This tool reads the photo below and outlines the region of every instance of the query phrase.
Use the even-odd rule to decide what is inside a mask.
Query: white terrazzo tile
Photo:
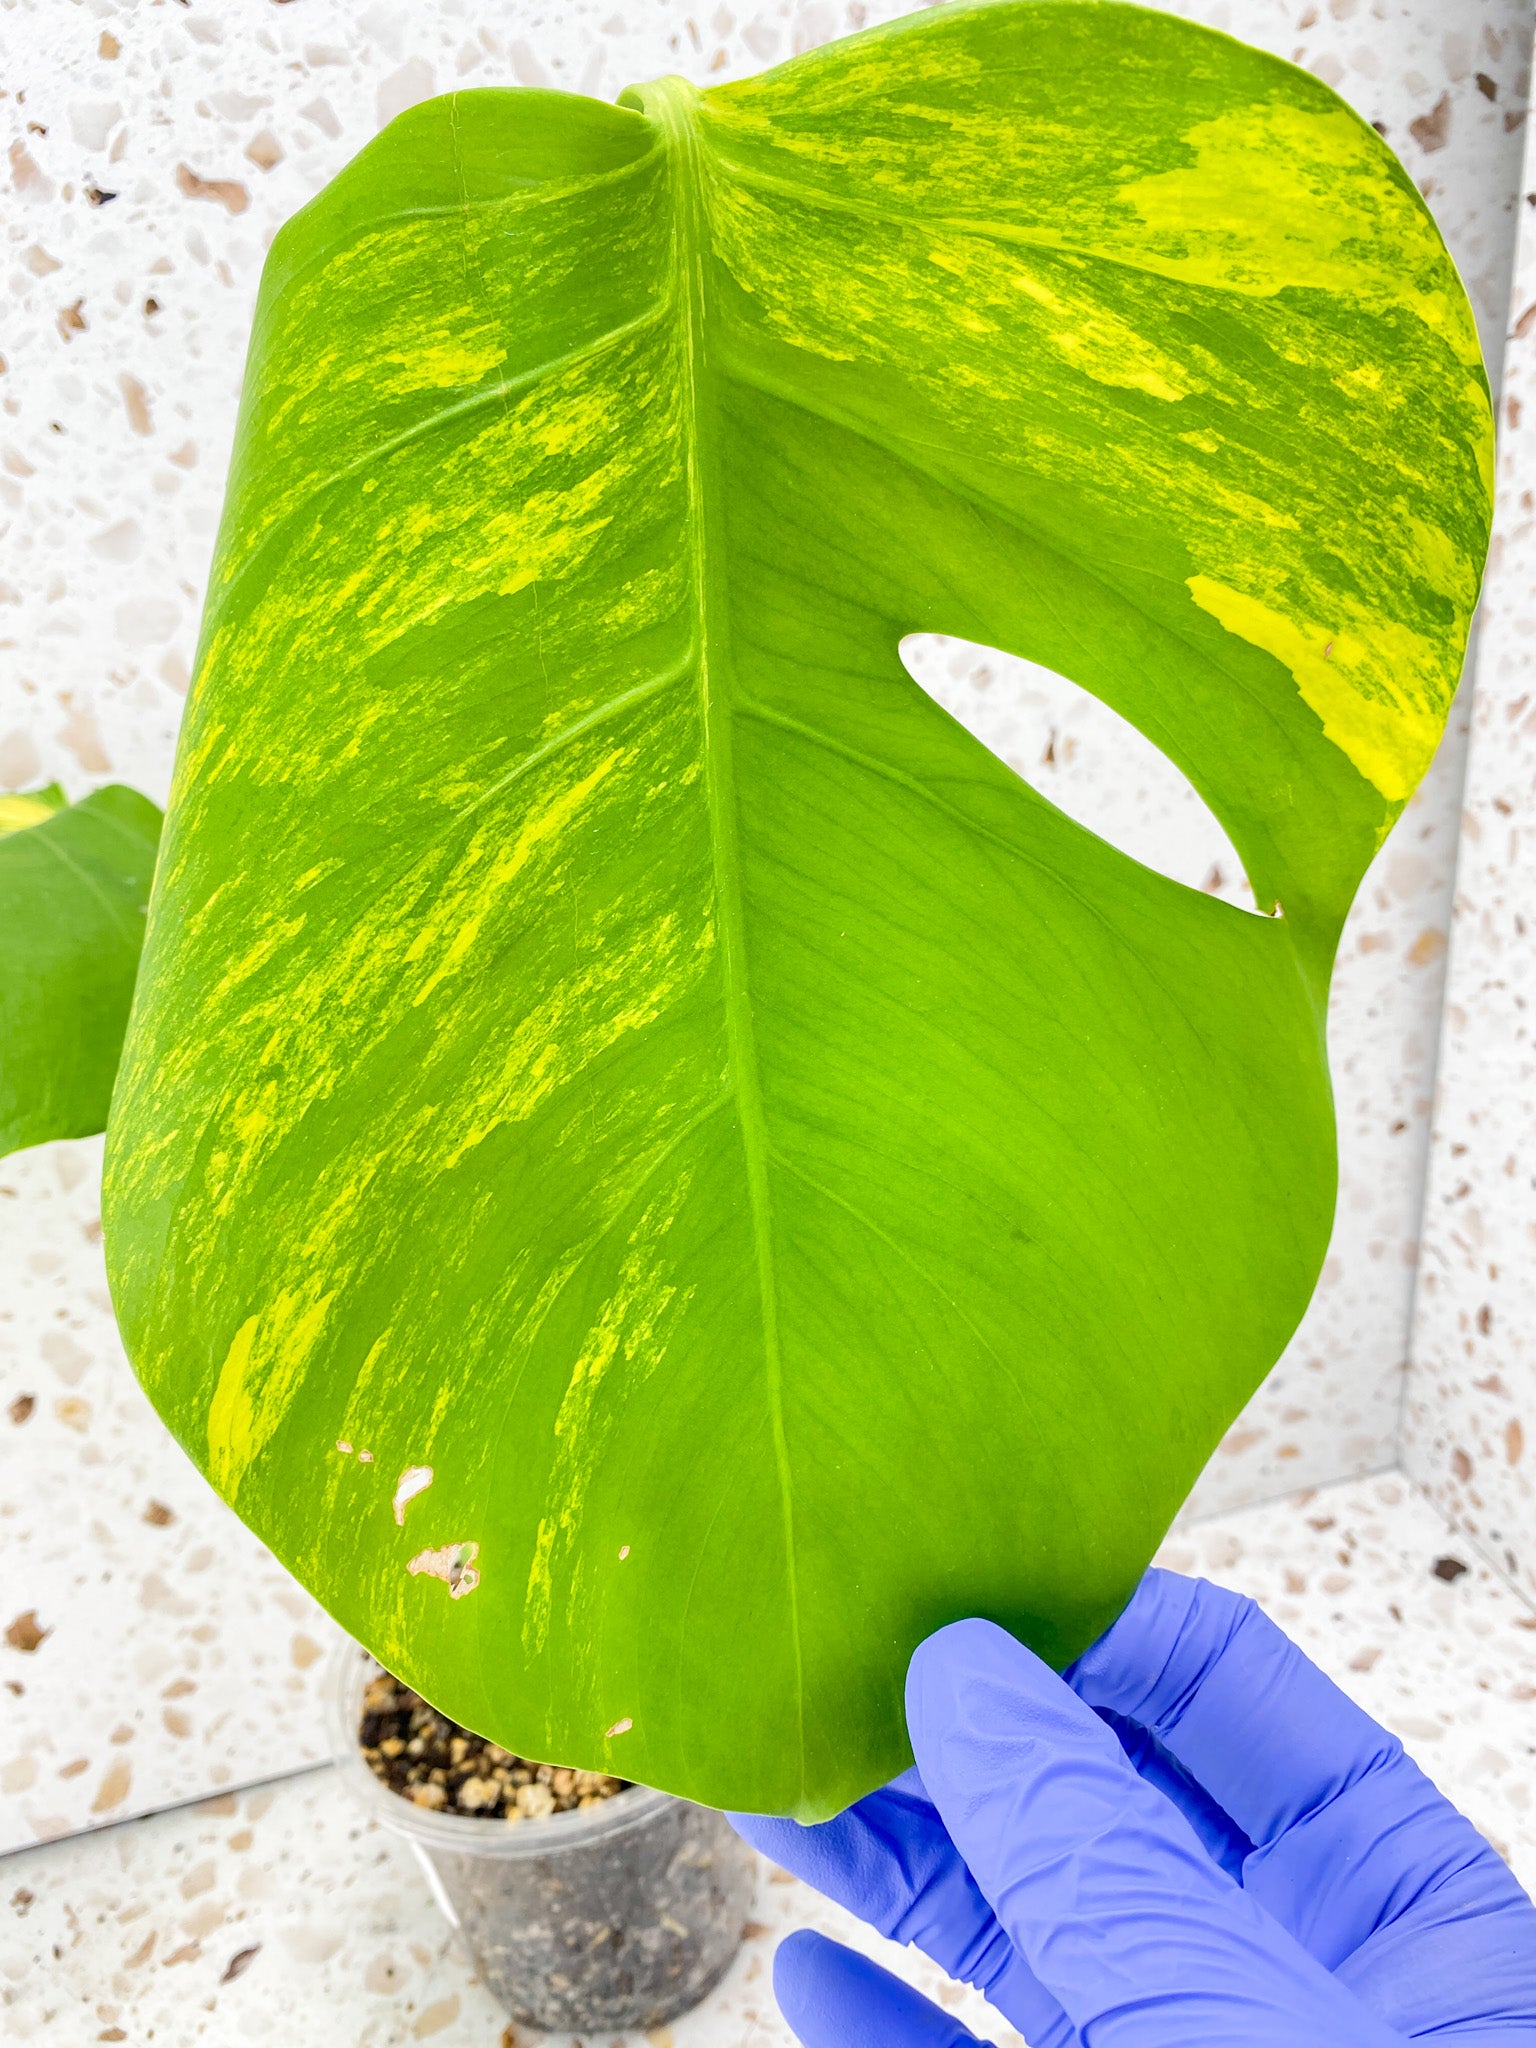
[[[1530,1012],[1536,989],[1536,846],[1528,824],[1536,767],[1536,384],[1536,212],[1522,208],[1499,450],[1499,510],[1485,594],[1451,938],[1450,966],[1407,1406],[1405,1454],[1410,1468],[1483,1547],[1529,1589],[1536,1589],[1536,1051]],[[1536,184],[1536,159],[1527,153],[1525,184]]]
[[[7,1858],[0,1867],[0,2007],[9,2039],[46,2045],[109,2041],[212,2048],[302,2039],[340,2048],[398,2048],[429,2038],[447,2048],[496,2048],[505,2021],[439,1918],[411,1855],[355,1807],[346,1786],[330,1771]],[[1536,1817],[1531,1813],[1536,1731],[1536,1617],[1483,1565],[1446,1584],[1432,1568],[1452,1548],[1440,1517],[1398,1478],[1347,1484],[1225,1517],[1176,1538],[1166,1561],[1252,1593],[1368,1709],[1396,1730],[1427,1771],[1505,1853],[1526,1885],[1536,1884]],[[996,2043],[1020,2040],[975,1994],[949,1984],[911,1951],[896,1951],[800,1885],[763,1866],[749,1937],[732,1971],[704,2005],[671,2026],[612,2048],[787,2048],[792,2038],[772,2006],[768,1963],[777,1937],[809,1923],[880,1956]]]
[[[334,1626],[213,1493],[151,1411],[121,1352],[101,1264],[98,1188],[100,1142],[47,1146],[0,1161],[0,1232],[8,1268],[0,1308],[0,1851],[271,1776],[326,1754],[317,1693]]]
[[[153,2041],[169,2045],[312,2040],[332,2048],[400,2048],[431,2037],[443,2048],[512,2048],[506,2018],[438,1913],[410,1850],[358,1809],[337,1774],[329,1770],[5,1860],[0,1866],[0,2021],[17,2042]],[[626,2048],[714,2048],[729,2041],[757,2048],[790,2048],[794,2038],[772,2004],[769,1963],[777,1938],[807,1923],[877,1953],[886,1947],[851,1918],[763,1862],[748,1937],[728,1976],[704,2004],[664,2029],[617,2039]],[[1018,2045],[1019,2036],[975,1994],[949,1984],[931,1964],[904,1954],[899,1966],[990,2040]],[[516,2029],[517,2042],[564,2040]]]
[[[673,70],[710,83],[903,11],[898,1],[790,0],[694,15],[678,0],[625,9],[617,1],[339,0],[199,0],[163,7],[145,0],[5,0],[0,12],[7,67],[0,125],[7,316],[0,381],[0,788],[59,776],[74,795],[114,777],[164,797],[222,488],[251,308],[264,251],[279,224],[406,103],[461,84],[553,84],[613,96],[627,81]],[[45,1277],[67,1333],[92,1359],[75,1386],[39,1351],[10,1361],[40,1405],[24,1429],[0,1423],[8,1457],[7,1557],[31,1574],[0,1625],[33,1608],[53,1631],[36,1654],[0,1650],[0,1677],[20,1670],[23,1696],[0,1692],[0,1764],[19,1788],[0,1797],[0,1842],[200,1791],[314,1753],[313,1719],[290,1640],[317,1627],[283,1605],[300,1597],[202,1491],[130,1385],[108,1325],[88,1197],[79,1217],[53,1206],[19,1232],[0,1214],[0,1308]],[[1339,1226],[1313,1314],[1196,1493],[1204,1510],[1389,1459],[1398,1400],[1461,755],[1454,732],[1431,779],[1381,857],[1347,933],[1331,1024],[1345,1169]],[[1427,195],[1468,282],[1492,362],[1503,334],[1519,143],[1529,82],[1530,0],[1194,0],[1174,7],[1311,66],[1379,124]],[[995,740],[1053,796],[1075,791],[1122,843],[1150,830],[1159,859],[1208,873],[1199,809],[1147,786],[1137,759],[1097,740],[1071,692],[1053,678],[1031,708],[1025,678]],[[123,1647],[204,1657],[199,1694],[150,1704]],[[972,659],[942,685],[968,722],[994,718]],[[43,1189],[67,1147],[0,1168],[0,1177]],[[112,1733],[132,1723],[130,1787],[110,1805]],[[144,1608],[121,1591],[160,1580],[192,1611]],[[175,1525],[144,1524],[142,1493],[174,1506]],[[189,1714],[196,1734],[173,1733],[166,1711]],[[111,1448],[121,1480],[87,1456]]]

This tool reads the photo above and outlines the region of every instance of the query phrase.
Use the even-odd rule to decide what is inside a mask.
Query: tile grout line
[[[233,1798],[268,1787],[286,1784],[300,1778],[336,1768],[334,1759],[326,1757],[259,1778],[245,1780],[83,1828],[79,1828],[0,1850],[0,1866],[10,1857],[33,1854],[58,1846],[76,1843],[176,1813],[187,1813],[226,1797]]]

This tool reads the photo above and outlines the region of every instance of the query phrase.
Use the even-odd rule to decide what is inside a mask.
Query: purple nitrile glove
[[[1035,2048],[1401,2048],[1406,2039],[1517,2048],[1536,2045],[1536,1909],[1501,1860],[1380,1727],[1331,1683],[1252,1602],[1200,1581],[1151,1570],[1117,1623],[1062,1678],[1002,1630],[975,1619],[946,1627],[917,1649],[907,1680],[907,1717],[918,1767],[824,1825],[733,1815],[754,1845],[895,1940],[916,1944],[952,1977],[976,1985]],[[781,1943],[774,1970],[779,2004],[807,2048],[957,2048],[973,2035],[873,1962],[806,1930]]]

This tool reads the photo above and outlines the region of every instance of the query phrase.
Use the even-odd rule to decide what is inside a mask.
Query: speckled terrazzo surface
[[[1528,820],[1536,763],[1536,487],[1536,212],[1523,210],[1501,424],[1497,519],[1488,575],[1456,889],[1440,1078],[1406,1419],[1406,1453],[1412,1469],[1432,1492],[1527,1589],[1536,1590],[1536,1064],[1530,1008],[1536,988],[1536,855]],[[1525,183],[1536,181],[1536,164],[1528,150]]]
[[[572,0],[558,7],[463,0],[0,0],[7,309],[0,376],[0,788],[59,776],[74,795],[113,778],[165,795],[261,261],[274,230],[400,107],[458,84],[553,84],[613,96],[627,81],[675,69],[702,82],[730,78],[902,9],[818,0],[690,13],[682,0]],[[97,1145],[53,1147],[0,1164],[0,1403],[33,1401],[24,1423],[0,1417],[7,1626],[31,1614],[37,1647],[1,1649],[0,1743],[0,1846],[99,1823],[300,1764],[319,1749],[311,1652],[325,1628],[308,1602],[196,1480],[134,1389],[109,1319],[95,1238]],[[1331,1029],[1344,1161],[1339,1225],[1313,1310],[1284,1360],[1214,1460],[1194,1503],[1205,1512],[1394,1457],[1461,772],[1460,720],[1430,777],[1368,878],[1344,941]],[[1381,126],[1434,208],[1472,294],[1493,368],[1503,339],[1529,77],[1529,0],[1205,0],[1176,7],[1314,68]],[[1070,685],[975,649],[937,646],[913,653],[921,679],[1058,802],[1181,879],[1239,894],[1243,886],[1209,817],[1149,749],[1127,748]]]
[[[298,2040],[388,2048],[434,2038],[445,2048],[497,2048],[505,2021],[448,1932],[409,1853],[353,1806],[347,1789],[330,1770],[5,1859],[0,1865],[0,2007],[9,2039],[46,2043],[231,2044]],[[1214,1520],[1173,1538],[1162,1561],[1252,1593],[1361,1704],[1396,1731],[1423,1767],[1496,1844],[1528,1886],[1536,1882],[1536,1615],[1449,1533],[1439,1515],[1398,1478],[1328,1488]],[[881,1955],[993,2042],[1020,2040],[985,2004],[908,1951],[895,1951],[797,1883],[763,1865],[745,1945],[731,1973],[703,2007],[627,2048],[770,2048],[792,2040],[772,2004],[768,1964],[777,1938],[806,1923]],[[1470,1567],[1449,1583],[1435,1573],[1447,1557]]]
[[[0,1507],[0,1631],[35,1617],[0,1646],[0,1850],[281,1772],[324,1755],[317,1690],[335,1631],[326,1617],[217,1498],[159,1424],[122,1357],[101,1263],[96,1142],[50,1146],[0,1160],[0,1220],[10,1272],[0,1304],[0,1436],[5,1452]]]

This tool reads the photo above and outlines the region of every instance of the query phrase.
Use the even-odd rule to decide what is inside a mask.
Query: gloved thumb
[[[922,1780],[952,1839],[1019,1954],[1094,2048],[1232,2048],[1297,2048],[1403,2048],[1402,2042],[1319,1965],[1214,1863],[1172,1803],[1138,1776],[1113,1734],[1047,1665],[993,1624],[973,1619],[946,1627],[918,1648],[907,1675],[907,1722]]]

